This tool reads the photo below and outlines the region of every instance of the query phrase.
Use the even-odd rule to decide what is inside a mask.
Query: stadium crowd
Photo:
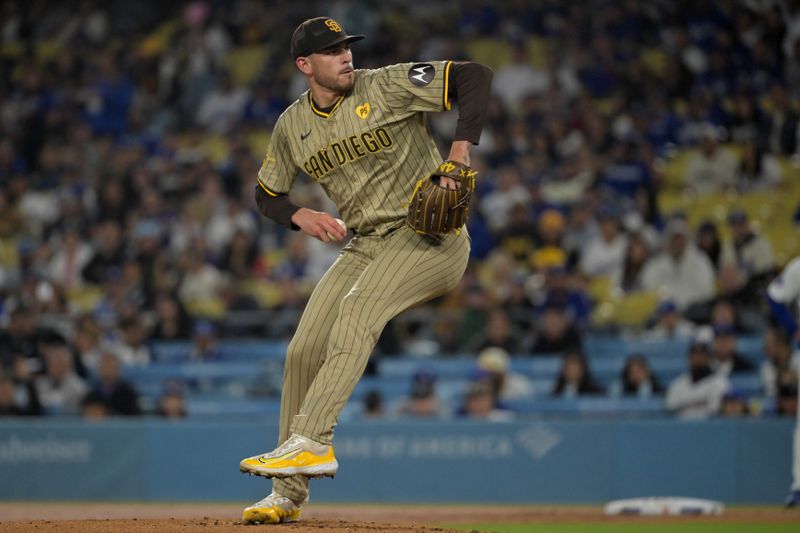
[[[495,69],[487,126],[472,159],[481,176],[469,225],[474,259],[457,290],[391,324],[376,350],[381,353],[421,357],[472,353],[480,370],[456,414],[503,420],[502,400],[531,393],[523,376],[508,378],[508,359],[563,353],[563,369],[553,379],[552,395],[664,395],[666,408],[684,417],[747,414],[750,402],[730,386],[729,373],[760,372],[764,396],[777,398],[775,412],[790,415],[797,407],[795,341],[771,323],[763,290],[784,262],[749,210],[735,208],[697,225],[684,205],[664,213],[661,200],[669,191],[677,198],[736,197],[753,192],[779,196],[793,187],[790,162],[798,153],[800,81],[800,1],[649,2],[469,1],[461,2],[256,2],[45,2],[3,2],[0,19],[0,414],[136,415],[142,413],[134,387],[124,379],[125,369],[154,364],[153,342],[187,341],[187,361],[225,361],[216,340],[246,334],[281,340],[338,250],[262,219],[253,204],[253,186],[268,135],[277,117],[299,94],[303,82],[289,59],[290,30],[311,13],[325,12],[368,39],[353,48],[357,68],[437,58],[482,60]],[[649,370],[646,354],[630,354],[619,380],[609,391],[593,380],[585,336],[598,333],[654,339],[691,338],[686,372],[671,382],[659,382]],[[635,324],[603,319],[605,299],[652,295],[651,304]],[[435,376],[415,374],[405,414],[444,412],[433,396]],[[185,417],[181,383],[168,383],[154,410],[165,416]],[[292,192],[297,204],[324,209],[332,208],[313,181],[301,177]],[[764,363],[749,360],[735,352],[739,335],[764,336]],[[454,113],[430,116],[431,128],[443,143],[453,131]],[[670,182],[666,168],[684,153],[679,180]],[[366,412],[381,413],[380,395],[366,395]]]

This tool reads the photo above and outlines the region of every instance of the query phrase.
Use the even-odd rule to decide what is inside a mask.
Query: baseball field
[[[190,531],[238,532],[262,529],[302,532],[344,532],[357,533],[370,531],[409,532],[443,532],[468,531],[521,533],[529,531],[543,533],[594,532],[755,532],[791,532],[800,529],[800,512],[774,507],[735,507],[727,509],[721,517],[606,517],[599,506],[557,506],[395,505],[310,505],[305,511],[301,522],[276,526],[243,525],[239,520],[240,507],[235,504],[101,503],[0,502],[0,533],[34,532],[151,532],[166,533]]]

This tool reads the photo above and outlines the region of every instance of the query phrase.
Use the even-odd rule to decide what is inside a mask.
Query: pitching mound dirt
[[[452,505],[448,506],[378,505],[310,505],[304,510],[302,522],[281,525],[279,531],[329,533],[361,533],[377,531],[404,533],[452,532],[456,530],[439,528],[440,524],[508,523],[538,524],[560,522],[576,523],[597,522],[636,522],[642,526],[657,521],[681,521],[733,523],[800,522],[800,513],[779,509],[730,509],[721,517],[606,517],[598,507],[542,506],[478,506]],[[0,533],[37,532],[116,533],[121,531],[136,533],[173,533],[191,531],[238,532],[275,530],[274,526],[248,526],[239,522],[240,507],[232,504],[149,504],[131,503],[97,504],[75,503],[7,503],[0,503]]]

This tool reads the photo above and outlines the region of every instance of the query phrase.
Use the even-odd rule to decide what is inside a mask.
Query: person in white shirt
[[[685,182],[687,187],[701,194],[709,194],[733,187],[736,185],[738,160],[732,150],[719,144],[719,134],[713,125],[709,124],[703,126],[700,138],[700,151],[690,153],[686,166]]]
[[[507,351],[498,347],[489,347],[484,349],[479,353],[477,363],[478,369],[489,374],[489,379],[493,386],[497,397],[502,402],[516,400],[533,396],[534,389],[531,383],[525,375],[510,370],[510,357]]]
[[[42,405],[48,414],[78,414],[82,400],[89,389],[87,385],[74,371],[72,363],[72,355],[67,344],[54,344],[46,347],[46,374],[38,378],[35,383],[36,389]]]
[[[683,318],[678,309],[676,304],[671,300],[667,299],[661,302],[656,311],[656,323],[642,335],[642,338],[649,341],[662,341],[676,339],[689,339],[693,337],[695,332],[695,327],[693,323]]]
[[[196,116],[196,120],[198,124],[205,127],[210,131],[217,134],[223,134],[229,131],[236,121],[242,117],[249,96],[246,89],[235,86],[232,79],[228,73],[222,73],[217,87],[203,98]]]
[[[770,283],[767,288],[767,297],[771,312],[780,325],[786,330],[790,339],[800,343],[800,333],[798,329],[797,313],[800,309],[800,257],[795,257],[784,269],[781,274]],[[793,462],[793,482],[790,494],[785,505],[789,507],[800,507],[800,413],[798,419],[794,435]]]
[[[512,62],[496,70],[494,77],[493,91],[500,97],[507,108],[517,108],[526,94],[542,94],[546,92],[552,82],[551,74],[544,70],[534,69],[527,55],[527,51],[524,45],[519,45],[512,48]]]
[[[598,215],[600,231],[600,238],[590,242],[581,255],[580,262],[581,271],[588,276],[595,277],[607,276],[611,278],[623,263],[627,246],[627,238],[620,228],[620,222],[615,212],[610,209],[603,209]]]
[[[744,285],[750,287],[752,291],[762,290],[767,285],[766,281],[774,271],[775,265],[773,249],[769,240],[765,237],[754,231],[745,211],[738,209],[732,209],[728,216],[728,221],[731,237],[723,245],[720,258],[722,265],[735,264],[744,279]]]
[[[666,408],[682,419],[706,419],[715,415],[719,412],[723,396],[731,389],[731,383],[725,375],[712,372],[712,357],[710,347],[712,332],[703,330],[699,332],[689,349],[687,371],[673,380],[668,387],[666,398]]]
[[[668,223],[665,233],[665,246],[663,251],[650,260],[645,266],[642,276],[642,285],[645,290],[656,291],[673,300],[681,311],[694,304],[710,300],[714,294],[714,270],[707,256],[698,250],[689,240],[690,230],[684,219],[675,218]]]

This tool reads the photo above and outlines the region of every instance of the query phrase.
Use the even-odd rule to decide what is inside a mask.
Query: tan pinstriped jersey
[[[407,205],[417,180],[433,171],[442,159],[428,129],[425,113],[447,110],[450,106],[447,96],[450,61],[436,61],[425,63],[405,63],[372,70],[357,70],[355,86],[351,92],[340,99],[328,114],[316,109],[308,90],[282,114],[275,127],[257,179],[268,195],[287,194],[301,169],[319,183],[337,207],[348,228],[354,229],[358,234],[382,234],[401,223],[407,212]]]

